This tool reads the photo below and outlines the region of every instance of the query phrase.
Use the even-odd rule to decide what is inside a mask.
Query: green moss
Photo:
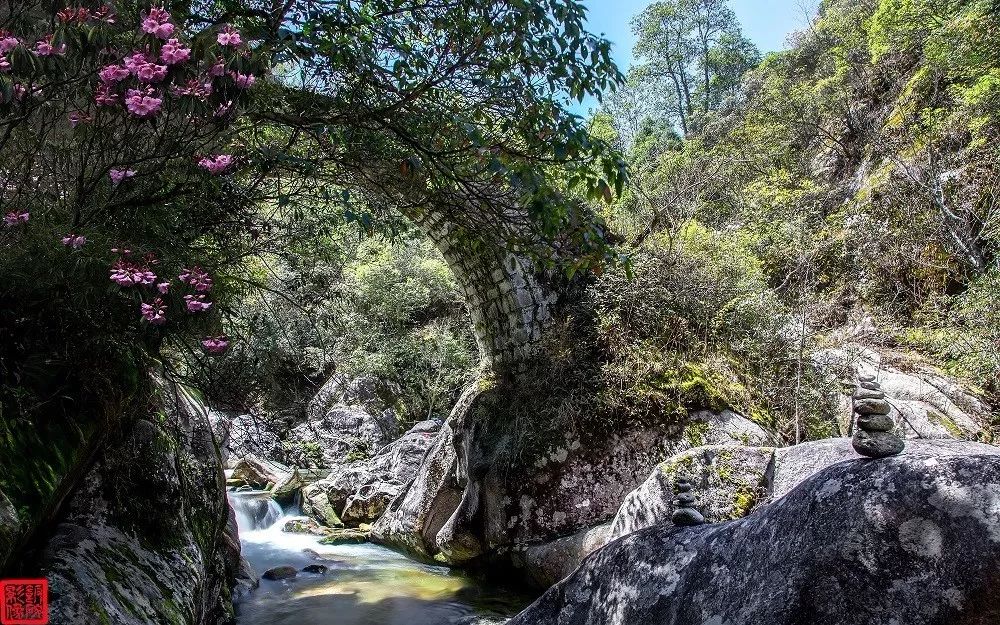
[[[684,429],[684,436],[692,447],[699,447],[704,445],[706,435],[708,434],[710,427],[707,422],[697,421],[692,421],[687,424]]]
[[[736,491],[733,503],[733,518],[738,519],[746,516],[751,512],[757,501],[757,494],[752,490],[748,488],[741,488]]]
[[[111,620],[105,608],[97,602],[93,595],[88,598],[88,605],[92,614],[96,615],[98,625],[111,625]]]
[[[948,416],[935,410],[928,410],[928,418],[933,422],[941,426],[954,438],[961,440],[966,438],[965,434],[959,426]]]
[[[733,477],[732,475],[731,468],[721,456],[716,464],[715,463],[716,474],[721,482],[726,483],[732,482]]]
[[[688,455],[678,458],[674,458],[664,463],[659,466],[660,471],[666,475],[674,475],[682,473],[688,473],[694,468],[695,460],[693,456]]]
[[[188,622],[182,611],[174,600],[165,596],[161,604],[161,613],[165,615],[169,620],[169,623],[176,625],[184,625]]]

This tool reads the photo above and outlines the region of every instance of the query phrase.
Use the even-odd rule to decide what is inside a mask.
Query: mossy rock
[[[626,497],[612,523],[611,536],[615,538],[642,528],[669,521],[674,510],[675,483],[681,477],[689,479],[693,486],[692,493],[696,498],[695,507],[712,523],[740,518],[749,514],[764,495],[766,476],[774,450],[769,447],[747,447],[736,445],[710,445],[685,451],[660,464],[645,482]]]
[[[319,540],[320,544],[329,545],[336,545],[359,544],[370,542],[371,532],[353,528],[335,528],[328,530],[328,535]]]

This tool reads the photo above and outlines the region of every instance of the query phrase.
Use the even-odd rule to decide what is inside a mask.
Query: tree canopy
[[[743,35],[738,20],[726,0],[663,0],[650,5],[632,21],[636,37],[635,54],[642,62],[634,71],[632,83],[647,94],[646,100],[654,116],[662,116],[686,136],[704,126],[708,113],[719,109],[726,100],[737,92],[743,74],[757,65],[761,57],[755,45]]]

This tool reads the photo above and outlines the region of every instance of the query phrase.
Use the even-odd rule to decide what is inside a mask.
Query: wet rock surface
[[[294,566],[288,565],[280,565],[266,570],[262,575],[262,579],[273,580],[281,580],[295,577],[298,572]]]
[[[221,461],[206,415],[191,397],[168,386],[164,390],[171,429],[146,420],[139,420],[123,438],[108,445],[83,481],[83,487],[73,495],[63,517],[26,574],[47,577],[50,584],[50,623],[82,623],[212,625],[228,622],[233,612],[233,598],[245,594],[256,582],[251,568],[241,557],[234,519],[226,501]]]

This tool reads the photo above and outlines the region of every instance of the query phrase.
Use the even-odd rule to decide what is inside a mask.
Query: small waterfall
[[[238,529],[241,534],[252,531],[262,530],[269,528],[283,518],[284,514],[278,503],[273,500],[270,493],[263,491],[246,491],[244,492],[229,492],[229,501],[235,512]]]

